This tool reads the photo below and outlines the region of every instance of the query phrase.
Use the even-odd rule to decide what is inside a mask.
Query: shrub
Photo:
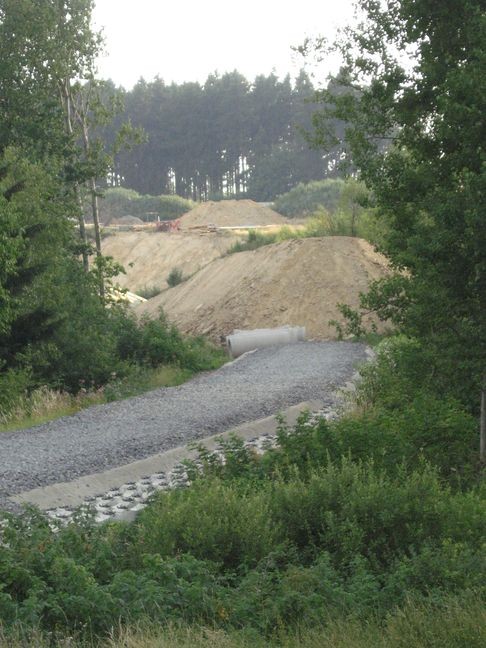
[[[124,361],[144,367],[155,367],[165,364],[174,364],[191,371],[197,371],[213,369],[221,365],[226,357],[223,351],[219,350],[202,338],[184,338],[174,326],[169,324],[164,314],[161,310],[156,318],[143,317],[139,320],[133,315],[125,315],[119,319],[116,330],[117,350],[119,357]]]
[[[315,212],[317,209],[322,208],[332,213],[337,210],[339,205],[342,191],[345,184],[343,180],[339,179],[326,179],[328,180],[316,181],[308,183],[300,183],[287,193],[283,194],[276,199],[275,204],[276,211],[289,218],[307,216]]]
[[[11,414],[21,402],[27,390],[31,385],[31,377],[28,371],[24,370],[18,370],[11,369],[4,371],[0,371],[0,424],[8,421]]]
[[[163,494],[147,509],[140,514],[138,522],[138,540],[148,551],[166,556],[182,553],[189,553],[200,559],[208,560],[223,565],[225,569],[240,569],[254,565],[270,551],[281,534],[280,530],[271,522],[268,499],[262,494],[252,492],[248,485],[240,483],[226,484],[215,478],[208,482],[197,482],[187,489]]]
[[[183,276],[182,270],[174,266],[170,272],[167,278],[167,283],[169,287],[174,287],[179,284],[185,281],[185,279]]]
[[[137,294],[146,299],[150,299],[156,296],[162,292],[162,290],[159,286],[153,285],[147,285],[137,290]]]
[[[157,196],[145,195],[140,195],[136,191],[120,187],[107,189],[100,203],[100,210],[101,218],[104,222],[113,217],[120,217],[129,215],[139,217],[147,221],[157,220],[157,216],[162,220],[169,220],[177,218],[188,211],[194,206],[193,202],[175,195],[161,195]]]

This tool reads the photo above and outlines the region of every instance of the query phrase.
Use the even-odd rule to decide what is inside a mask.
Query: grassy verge
[[[411,602],[393,611],[382,624],[376,620],[359,621],[348,618],[330,620],[321,627],[310,630],[304,628],[299,632],[290,634],[283,632],[273,639],[264,639],[246,631],[232,632],[208,628],[155,628],[127,629],[106,644],[106,648],[262,648],[270,647],[293,648],[480,648],[486,644],[486,607],[470,596],[464,600],[451,598],[443,607]]]
[[[114,380],[99,388],[89,390],[83,389],[75,395],[45,387],[41,387],[22,399],[10,416],[8,421],[0,425],[0,433],[31,427],[65,416],[69,416],[94,405],[98,405],[138,395],[156,388],[177,386],[189,380],[195,372],[173,365],[167,365],[151,369],[145,369],[132,374],[121,380]]]
[[[382,622],[375,620],[360,621],[347,618],[330,619],[327,623],[313,629],[302,628],[293,634],[281,630],[274,638],[263,638],[246,630],[230,631],[208,627],[165,625],[143,623],[127,628],[115,630],[111,638],[102,642],[84,640],[59,636],[56,643],[52,644],[52,637],[40,632],[21,637],[0,635],[0,648],[24,648],[32,646],[39,648],[49,648],[53,646],[77,648],[300,648],[482,648],[486,643],[486,607],[470,595],[459,599],[451,597],[441,606],[408,601],[404,606],[397,608]]]

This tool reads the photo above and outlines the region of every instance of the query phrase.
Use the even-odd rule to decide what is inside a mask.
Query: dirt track
[[[253,251],[237,253],[213,261],[186,282],[165,292],[137,307],[137,313],[147,312],[155,314],[161,305],[168,316],[184,333],[208,335],[216,340],[237,328],[275,327],[287,324],[306,326],[309,337],[322,340],[335,337],[335,329],[328,324],[331,319],[343,320],[336,305],[343,302],[356,307],[359,301],[359,293],[366,290],[370,281],[385,276],[387,272],[387,262],[365,240],[347,237],[327,237],[292,240],[263,247]]]

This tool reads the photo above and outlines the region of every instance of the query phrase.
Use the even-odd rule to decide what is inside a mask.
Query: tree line
[[[0,0],[0,424],[17,417],[19,410],[30,416],[33,402],[28,398],[39,389],[49,388],[77,394],[83,389],[100,389],[115,378],[121,382],[168,361],[194,370],[213,361],[213,352],[204,346],[189,346],[163,319],[138,323],[116,299],[109,282],[122,268],[101,254],[98,202],[100,179],[104,180],[112,167],[113,156],[122,142],[129,143],[133,129],[120,122],[109,146],[98,134],[115,113],[115,97],[109,96],[105,83],[95,77],[95,61],[101,46],[99,35],[91,27],[93,0]],[[88,242],[84,212],[85,203],[89,203],[95,231],[95,247]],[[149,343],[158,350],[155,357],[146,347]]]
[[[309,76],[303,69],[292,82],[290,76],[280,79],[274,73],[257,76],[252,83],[236,70],[225,74],[211,74],[203,84],[189,82],[166,84],[160,77],[148,82],[142,79],[129,91],[111,86],[111,92],[123,101],[124,109],[110,127],[102,130],[106,142],[113,142],[117,128],[123,120],[143,129],[146,140],[143,144],[115,155],[111,185],[129,187],[143,194],[176,194],[182,197],[197,200],[217,199],[230,196],[251,198],[259,201],[271,200],[302,182],[337,176],[340,147],[336,146],[326,152],[309,147],[306,135],[311,129],[316,90]]]

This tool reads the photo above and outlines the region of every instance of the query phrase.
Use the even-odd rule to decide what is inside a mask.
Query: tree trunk
[[[480,461],[482,465],[486,465],[486,379],[484,379],[483,382],[481,394],[480,422]]]
[[[87,183],[91,196],[91,208],[94,227],[95,237],[96,255],[98,259],[102,256],[101,243],[101,235],[100,231],[99,212],[98,198],[95,178],[91,177]],[[90,156],[90,142],[87,121],[87,116],[85,112],[79,113],[79,117],[82,121],[83,139],[86,160],[88,160]],[[100,298],[104,301],[105,293],[105,288],[103,274],[100,267],[99,280]]]
[[[78,208],[78,218],[79,232],[83,245],[82,255],[83,267],[87,273],[89,269],[88,241],[86,231],[81,192],[79,183],[76,179],[74,182],[74,191]],[[69,137],[73,137],[72,114],[72,104],[69,79],[64,79],[60,88],[61,100],[64,109],[66,132]]]

